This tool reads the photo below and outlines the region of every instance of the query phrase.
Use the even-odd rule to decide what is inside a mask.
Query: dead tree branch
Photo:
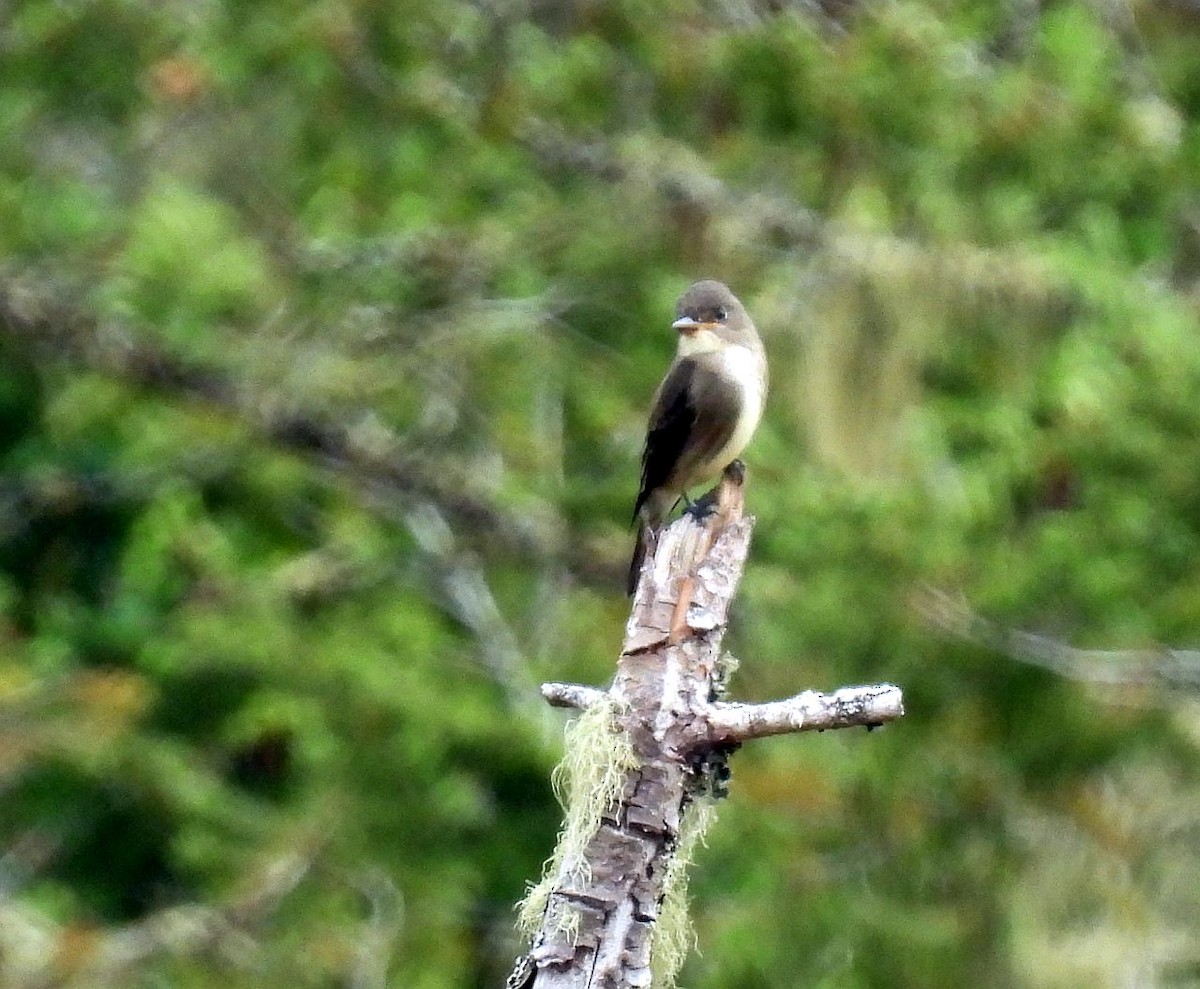
[[[608,696],[605,692],[597,688],[579,684],[554,682],[548,682],[541,685],[541,693],[546,702],[554,707],[586,710],[603,701]]]
[[[742,741],[771,734],[857,725],[875,726],[903,715],[901,691],[892,685],[846,688],[827,695],[808,690],[786,700],[764,704],[727,703],[718,699],[730,669],[720,649],[748,550],[754,520],[743,515],[742,465],[734,464],[700,513],[688,513],[664,531],[642,571],[612,686],[606,691],[578,684],[546,683],[541,692],[550,704],[584,711],[571,733],[558,780],[565,790],[567,816],[560,842],[542,883],[531,891],[522,908],[522,920],[533,945],[509,979],[510,989],[622,989],[670,985],[691,944],[686,918],[686,869],[689,852],[711,816],[711,796],[721,794],[725,756]]]
[[[860,726],[872,728],[901,717],[904,713],[901,688],[888,684],[842,688],[830,694],[806,691],[781,701],[757,704],[719,702],[712,704],[707,717],[707,743],[711,745],[739,744],[748,740],[780,734]]]
[[[707,735],[696,741],[697,746],[739,744],[749,740],[773,735],[859,726],[876,727],[903,716],[902,691],[894,685],[883,684],[859,687],[846,687],[829,694],[809,690],[780,701],[757,704],[726,702],[714,702],[706,708]],[[552,682],[541,685],[542,696],[551,706],[586,710],[603,701],[607,695],[599,689],[579,684]]]

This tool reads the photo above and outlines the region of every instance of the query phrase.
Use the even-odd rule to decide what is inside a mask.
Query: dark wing
[[[727,444],[734,430],[742,398],[736,386],[731,386],[712,366],[712,359],[705,355],[678,360],[660,386],[650,418],[642,462],[641,485],[634,511],[635,520],[652,493],[661,488],[674,490],[683,484],[697,468],[705,464]]]

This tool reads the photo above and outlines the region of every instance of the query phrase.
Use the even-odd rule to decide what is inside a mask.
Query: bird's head
[[[676,318],[672,325],[679,335],[678,352],[681,356],[718,350],[731,345],[753,347],[758,344],[757,333],[749,316],[739,300],[723,283],[711,279],[694,283],[678,300],[676,306]]]

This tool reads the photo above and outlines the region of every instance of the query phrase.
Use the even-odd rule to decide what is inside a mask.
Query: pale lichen
[[[688,908],[688,873],[696,848],[703,844],[705,834],[716,817],[716,805],[710,798],[701,798],[686,806],[675,850],[668,858],[663,897],[655,930],[651,957],[652,989],[674,989],[676,977],[695,941],[695,935]]]
[[[608,695],[567,725],[564,735],[564,756],[551,775],[554,792],[564,810],[564,822],[553,854],[545,864],[541,881],[532,887],[517,907],[517,926],[525,934],[530,937],[541,927],[552,892],[566,880],[587,881],[590,869],[584,853],[588,844],[596,833],[606,812],[611,812],[620,797],[629,773],[640,764],[629,739],[617,726],[618,703]],[[557,931],[573,935],[580,919],[574,910],[555,911],[553,921]]]

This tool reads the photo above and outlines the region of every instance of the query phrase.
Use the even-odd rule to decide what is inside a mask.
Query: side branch
[[[549,682],[541,684],[541,693],[546,702],[553,707],[585,710],[603,700],[607,695],[605,691],[585,685],[559,682]]]
[[[890,684],[843,687],[829,694],[810,690],[780,701],[762,703],[714,702],[700,712],[703,729],[695,738],[695,748],[711,748],[773,735],[854,727],[875,728],[904,716],[903,696],[900,687]],[[550,706],[585,710],[607,698],[606,692],[586,685],[548,681],[540,686],[543,697]]]
[[[778,734],[863,726],[873,728],[902,717],[904,712],[901,688],[890,684],[846,687],[829,694],[808,690],[784,700],[758,704],[714,702],[709,709],[703,738],[697,740],[697,746],[725,745]]]

